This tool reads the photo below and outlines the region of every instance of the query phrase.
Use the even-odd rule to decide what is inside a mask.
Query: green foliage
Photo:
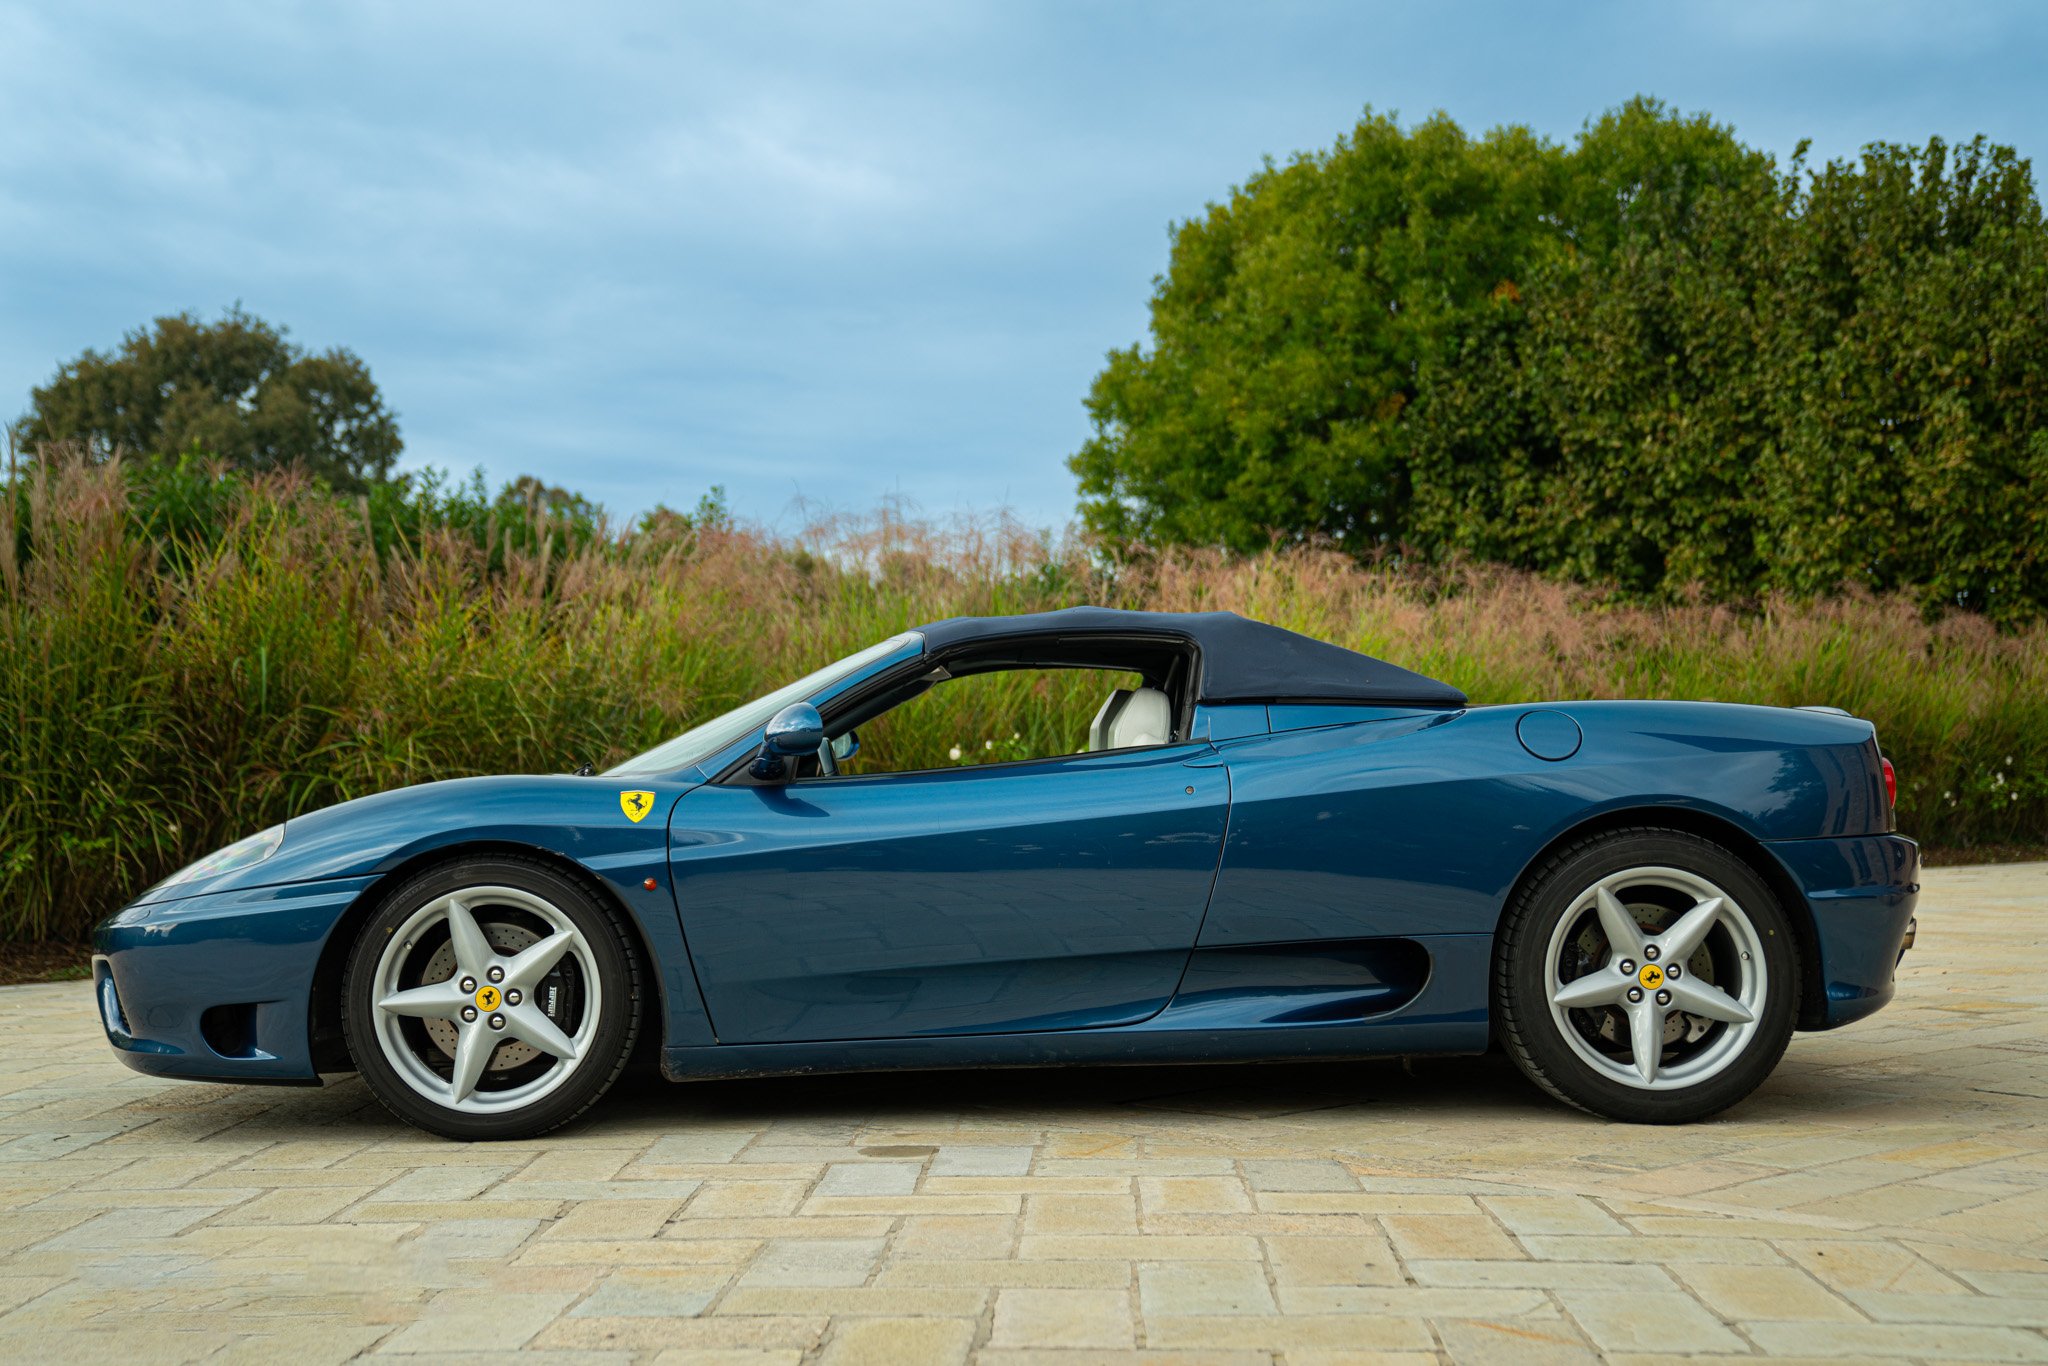
[[[89,349],[33,393],[33,409],[12,428],[17,445],[28,452],[53,443],[76,442],[103,453],[118,451],[141,456],[204,452],[238,469],[256,471],[298,465],[337,488],[356,491],[385,480],[402,446],[397,425],[362,360],[345,348],[311,356],[287,340],[284,331],[235,307],[211,324],[184,313],[158,318],[150,328],[129,333],[114,356]]]
[[[1405,534],[1410,497],[1406,411],[1417,395],[1416,373],[1440,364],[1466,328],[1556,245],[1563,156],[1522,129],[1503,130],[1475,143],[1441,115],[1406,134],[1389,117],[1369,115],[1329,152],[1266,167],[1230,200],[1176,229],[1171,272],[1159,282],[1152,304],[1153,349],[1113,352],[1088,401],[1097,434],[1073,459],[1090,527],[1115,539],[1258,548],[1273,534],[1325,537],[1362,549]]]
[[[591,511],[529,487],[488,498],[475,480],[359,499],[335,495],[300,475],[226,472],[190,460],[131,465],[49,457],[0,489],[0,938],[74,938],[146,885],[222,844],[297,813],[401,784],[480,773],[559,770],[613,762],[859,647],[936,617],[1038,610],[1084,602],[1178,610],[1233,609],[1390,658],[1456,683],[1482,703],[1557,697],[1678,696],[1776,704],[1833,703],[1872,720],[1901,773],[1903,828],[1938,845],[2048,844],[2048,624],[1998,632],[1972,613],[1927,620],[1910,599],[1857,596],[1743,613],[1708,606],[1629,606],[1521,573],[1361,568],[1348,556],[1299,547],[1234,558],[1211,552],[1167,553],[1109,574],[1091,553],[999,525],[933,530],[893,513],[773,539],[733,525],[718,498],[613,535]],[[1099,674],[962,679],[919,698],[920,714],[874,727],[869,763],[923,768],[1067,748],[1084,732],[1107,683]]]
[[[1872,145],[1859,159],[1809,171],[1800,156],[1783,172],[1723,127],[1639,99],[1588,126],[1568,150],[1510,128],[1472,141],[1441,116],[1406,132],[1374,115],[1329,152],[1266,168],[1223,204],[1177,229],[1171,268],[1152,299],[1152,346],[1113,353],[1090,395],[1096,435],[1073,458],[1089,526],[1118,542],[1259,548],[1272,540],[1332,542],[1354,553],[1402,550],[1426,559],[1483,558],[1662,598],[1828,593],[1849,584],[2021,621],[2048,607],[2048,247],[2029,166],[2006,148]]]

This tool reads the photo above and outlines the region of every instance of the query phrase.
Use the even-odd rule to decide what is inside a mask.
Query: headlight
[[[280,824],[224,847],[184,868],[158,884],[144,895],[144,899],[152,898],[180,885],[214,877],[258,864],[273,855],[281,845],[285,827]]]

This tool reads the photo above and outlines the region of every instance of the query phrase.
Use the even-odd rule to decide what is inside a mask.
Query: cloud
[[[365,357],[401,415],[411,459],[579,486],[625,513],[725,482],[744,512],[773,517],[797,494],[849,508],[898,491],[935,510],[1007,500],[1034,522],[1061,523],[1073,506],[1063,459],[1087,434],[1081,400],[1105,350],[1141,337],[1152,276],[1166,266],[1167,225],[1224,196],[1269,154],[1327,145],[1368,103],[1419,118],[1440,107],[1474,128],[1522,120],[1555,137],[1640,89],[1713,113],[1779,153],[1807,134],[1827,153],[1935,131],[2031,138],[2047,103],[2032,70],[2044,22],[2030,9],[1840,11],[1788,4],[1646,11],[1617,4],[1541,13],[1516,5],[902,4],[739,7],[370,4],[328,7],[87,3],[1,9],[0,162],[0,415],[85,345],[106,346],[157,313],[243,303],[315,348],[347,344]]]

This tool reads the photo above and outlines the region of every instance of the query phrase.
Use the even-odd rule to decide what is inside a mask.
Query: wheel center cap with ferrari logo
[[[1643,965],[1638,974],[1638,979],[1642,987],[1648,990],[1655,990],[1663,985],[1665,978],[1665,971],[1656,963],[1648,963]]]
[[[479,987],[475,995],[475,1002],[480,1011],[491,1012],[497,1009],[502,999],[500,989],[492,984]]]

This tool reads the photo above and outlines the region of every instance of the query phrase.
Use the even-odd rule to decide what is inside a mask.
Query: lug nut
[[[1654,962],[1660,957],[1660,949],[1656,944],[1646,945],[1643,951],[1646,960]]]
[[[1643,993],[1641,989],[1636,987],[1630,987],[1627,993],[1627,999],[1632,1003],[1639,1003],[1643,997]]]
[[[505,991],[505,1001],[507,1005],[514,1006],[521,1004],[523,997],[522,993],[517,987]]]
[[[1624,975],[1633,975],[1637,966],[1632,959],[1623,958],[1618,965],[1618,970]]]
[[[1656,1001],[1659,1006],[1669,1006],[1672,1000],[1671,993],[1667,991],[1661,990],[1657,994]]]
[[[488,970],[486,975],[492,983],[502,982],[504,976],[504,972],[502,967],[494,966]]]
[[[505,1026],[505,1017],[501,1014],[493,1014],[489,1019],[489,1025],[494,1030],[502,1030]]]
[[[1681,973],[1681,969],[1679,965],[1674,963],[1666,969],[1666,976],[1674,980],[1680,977]]]
[[[478,984],[474,977],[466,976],[461,979],[460,990],[465,994],[472,994],[476,991]]]
[[[478,1012],[474,1006],[464,1006],[461,1012],[462,1019],[466,1022],[475,1022]]]

